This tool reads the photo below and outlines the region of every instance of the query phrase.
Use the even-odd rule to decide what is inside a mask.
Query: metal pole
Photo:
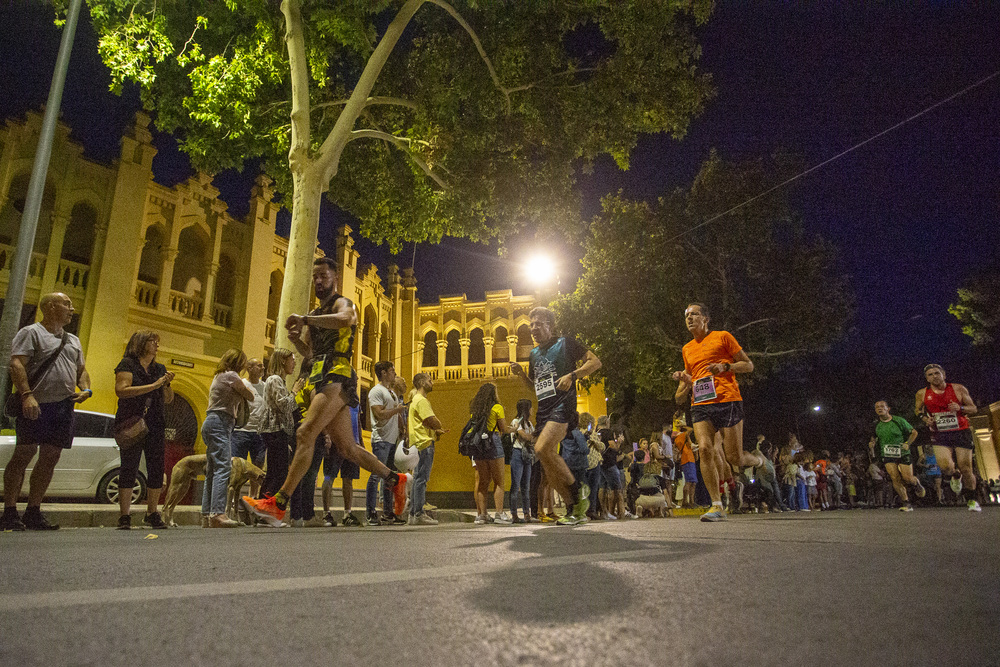
[[[64,27],[59,51],[43,119],[28,189],[25,205],[13,258],[3,312],[0,318],[0,391],[5,391],[8,385],[12,340],[19,327],[29,266],[33,248],[51,153],[54,134],[59,112],[63,90],[82,0],[71,0]]]

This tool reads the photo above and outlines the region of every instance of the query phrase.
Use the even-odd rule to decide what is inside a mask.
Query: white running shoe
[[[982,510],[978,502],[974,500],[970,500],[968,503],[968,510],[975,512],[981,512]]]
[[[481,515],[478,515],[474,521],[474,524],[479,525],[484,525],[488,523],[487,518]]]
[[[951,488],[956,495],[956,496],[960,494],[963,488],[961,477],[953,477],[949,483]]]
[[[504,512],[494,514],[494,522],[498,524],[512,524],[512,519],[510,515]]]

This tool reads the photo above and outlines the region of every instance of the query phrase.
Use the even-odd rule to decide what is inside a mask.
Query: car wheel
[[[102,503],[117,504],[119,499],[119,488],[118,479],[120,469],[117,468],[108,472],[101,480],[98,487],[97,500]],[[141,473],[137,473],[134,485],[132,491],[132,503],[134,504],[140,501],[145,497],[146,489],[146,481],[144,477]]]

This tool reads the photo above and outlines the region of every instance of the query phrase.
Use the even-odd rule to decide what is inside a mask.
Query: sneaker
[[[961,492],[963,487],[961,477],[953,477],[949,483],[951,488],[957,497]]]
[[[512,518],[507,514],[502,512],[494,515],[494,523],[508,525],[512,523]]]
[[[516,516],[512,518],[512,523],[515,524],[525,524],[526,520],[525,519],[518,516]]]
[[[916,482],[916,494],[918,498],[924,498],[926,495],[926,490],[918,479]]]
[[[41,513],[39,508],[28,508],[24,513],[22,519],[24,525],[27,530],[38,531],[51,531],[59,529],[59,525],[50,523]]]
[[[287,510],[278,508],[275,500],[273,496],[266,497],[262,499],[254,499],[249,496],[243,496],[242,501],[248,511],[266,521],[272,526],[277,527],[281,524]]]
[[[559,518],[551,514],[545,514],[541,516],[540,521],[542,523],[552,523],[557,521]]]
[[[292,527],[299,528],[304,528],[305,526],[305,520],[300,518],[301,519],[293,519],[292,522]]]
[[[623,517],[625,519],[637,519],[638,517],[634,514],[628,511],[627,510]]]
[[[572,514],[567,514],[562,517],[556,521],[557,525],[566,525],[573,526],[577,525],[581,523],[580,518]]]
[[[712,509],[700,516],[701,521],[706,522],[717,522],[726,520],[726,512],[720,508],[712,508]]]
[[[536,516],[532,515],[526,518],[526,522],[530,524],[534,524],[541,523],[541,520]]]
[[[0,520],[0,531],[6,532],[15,531],[19,532],[27,530],[15,507],[5,508]]]
[[[131,530],[131,519],[130,515],[123,515],[119,517],[116,530]]]
[[[903,505],[899,508],[899,511],[904,512],[912,512],[913,510],[912,506],[908,503]]]
[[[337,524],[336,520],[329,511],[323,516],[323,523],[324,527],[335,527]],[[346,519],[345,524],[346,526]]]
[[[377,515],[368,515],[365,521],[368,526],[377,526],[381,524]]]
[[[389,513],[387,514],[383,514],[379,521],[379,525],[384,525],[382,526],[390,525],[394,524],[396,518],[394,514]]]
[[[982,511],[980,506],[978,502],[974,500],[970,500],[968,503],[968,511],[980,512]]]
[[[426,502],[425,503],[423,507],[424,512],[437,510],[439,508],[438,507]]]
[[[406,525],[407,520],[400,516],[394,516],[391,521],[391,525]]]
[[[163,520],[159,512],[154,512],[150,514],[148,512],[143,519],[143,524],[154,529],[164,529],[169,528]]]
[[[618,520],[616,515],[611,514],[609,513],[605,515],[604,520],[613,521],[614,521]]]
[[[438,525],[438,520],[432,518],[425,513],[423,511],[422,513],[410,518],[416,520],[410,525]]]
[[[210,517],[209,522],[209,528],[234,528],[242,526],[240,522],[230,519],[226,514],[217,514]]]
[[[345,527],[361,527],[362,525],[361,521],[355,517],[352,513],[345,513],[345,514],[342,520],[342,525]]]
[[[207,515],[202,515],[201,518],[200,527],[203,528],[209,528],[209,516]]]
[[[477,515],[477,516],[474,521],[475,526],[476,525],[484,525],[488,523],[486,518],[482,515]]]
[[[590,487],[586,484],[581,484],[577,499],[570,512],[578,519],[578,522],[586,522],[587,518],[587,513],[590,506],[589,498],[590,492]]]

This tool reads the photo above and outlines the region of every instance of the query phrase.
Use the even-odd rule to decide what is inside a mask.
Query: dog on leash
[[[170,483],[163,503],[162,514],[165,523],[172,527],[177,526],[172,517],[173,511],[182,498],[186,495],[196,477],[205,473],[207,457],[204,453],[183,457],[172,469]],[[265,473],[261,469],[245,460],[233,457],[227,496],[227,513],[232,519],[237,516],[237,505],[242,487],[251,479],[262,481]]]

